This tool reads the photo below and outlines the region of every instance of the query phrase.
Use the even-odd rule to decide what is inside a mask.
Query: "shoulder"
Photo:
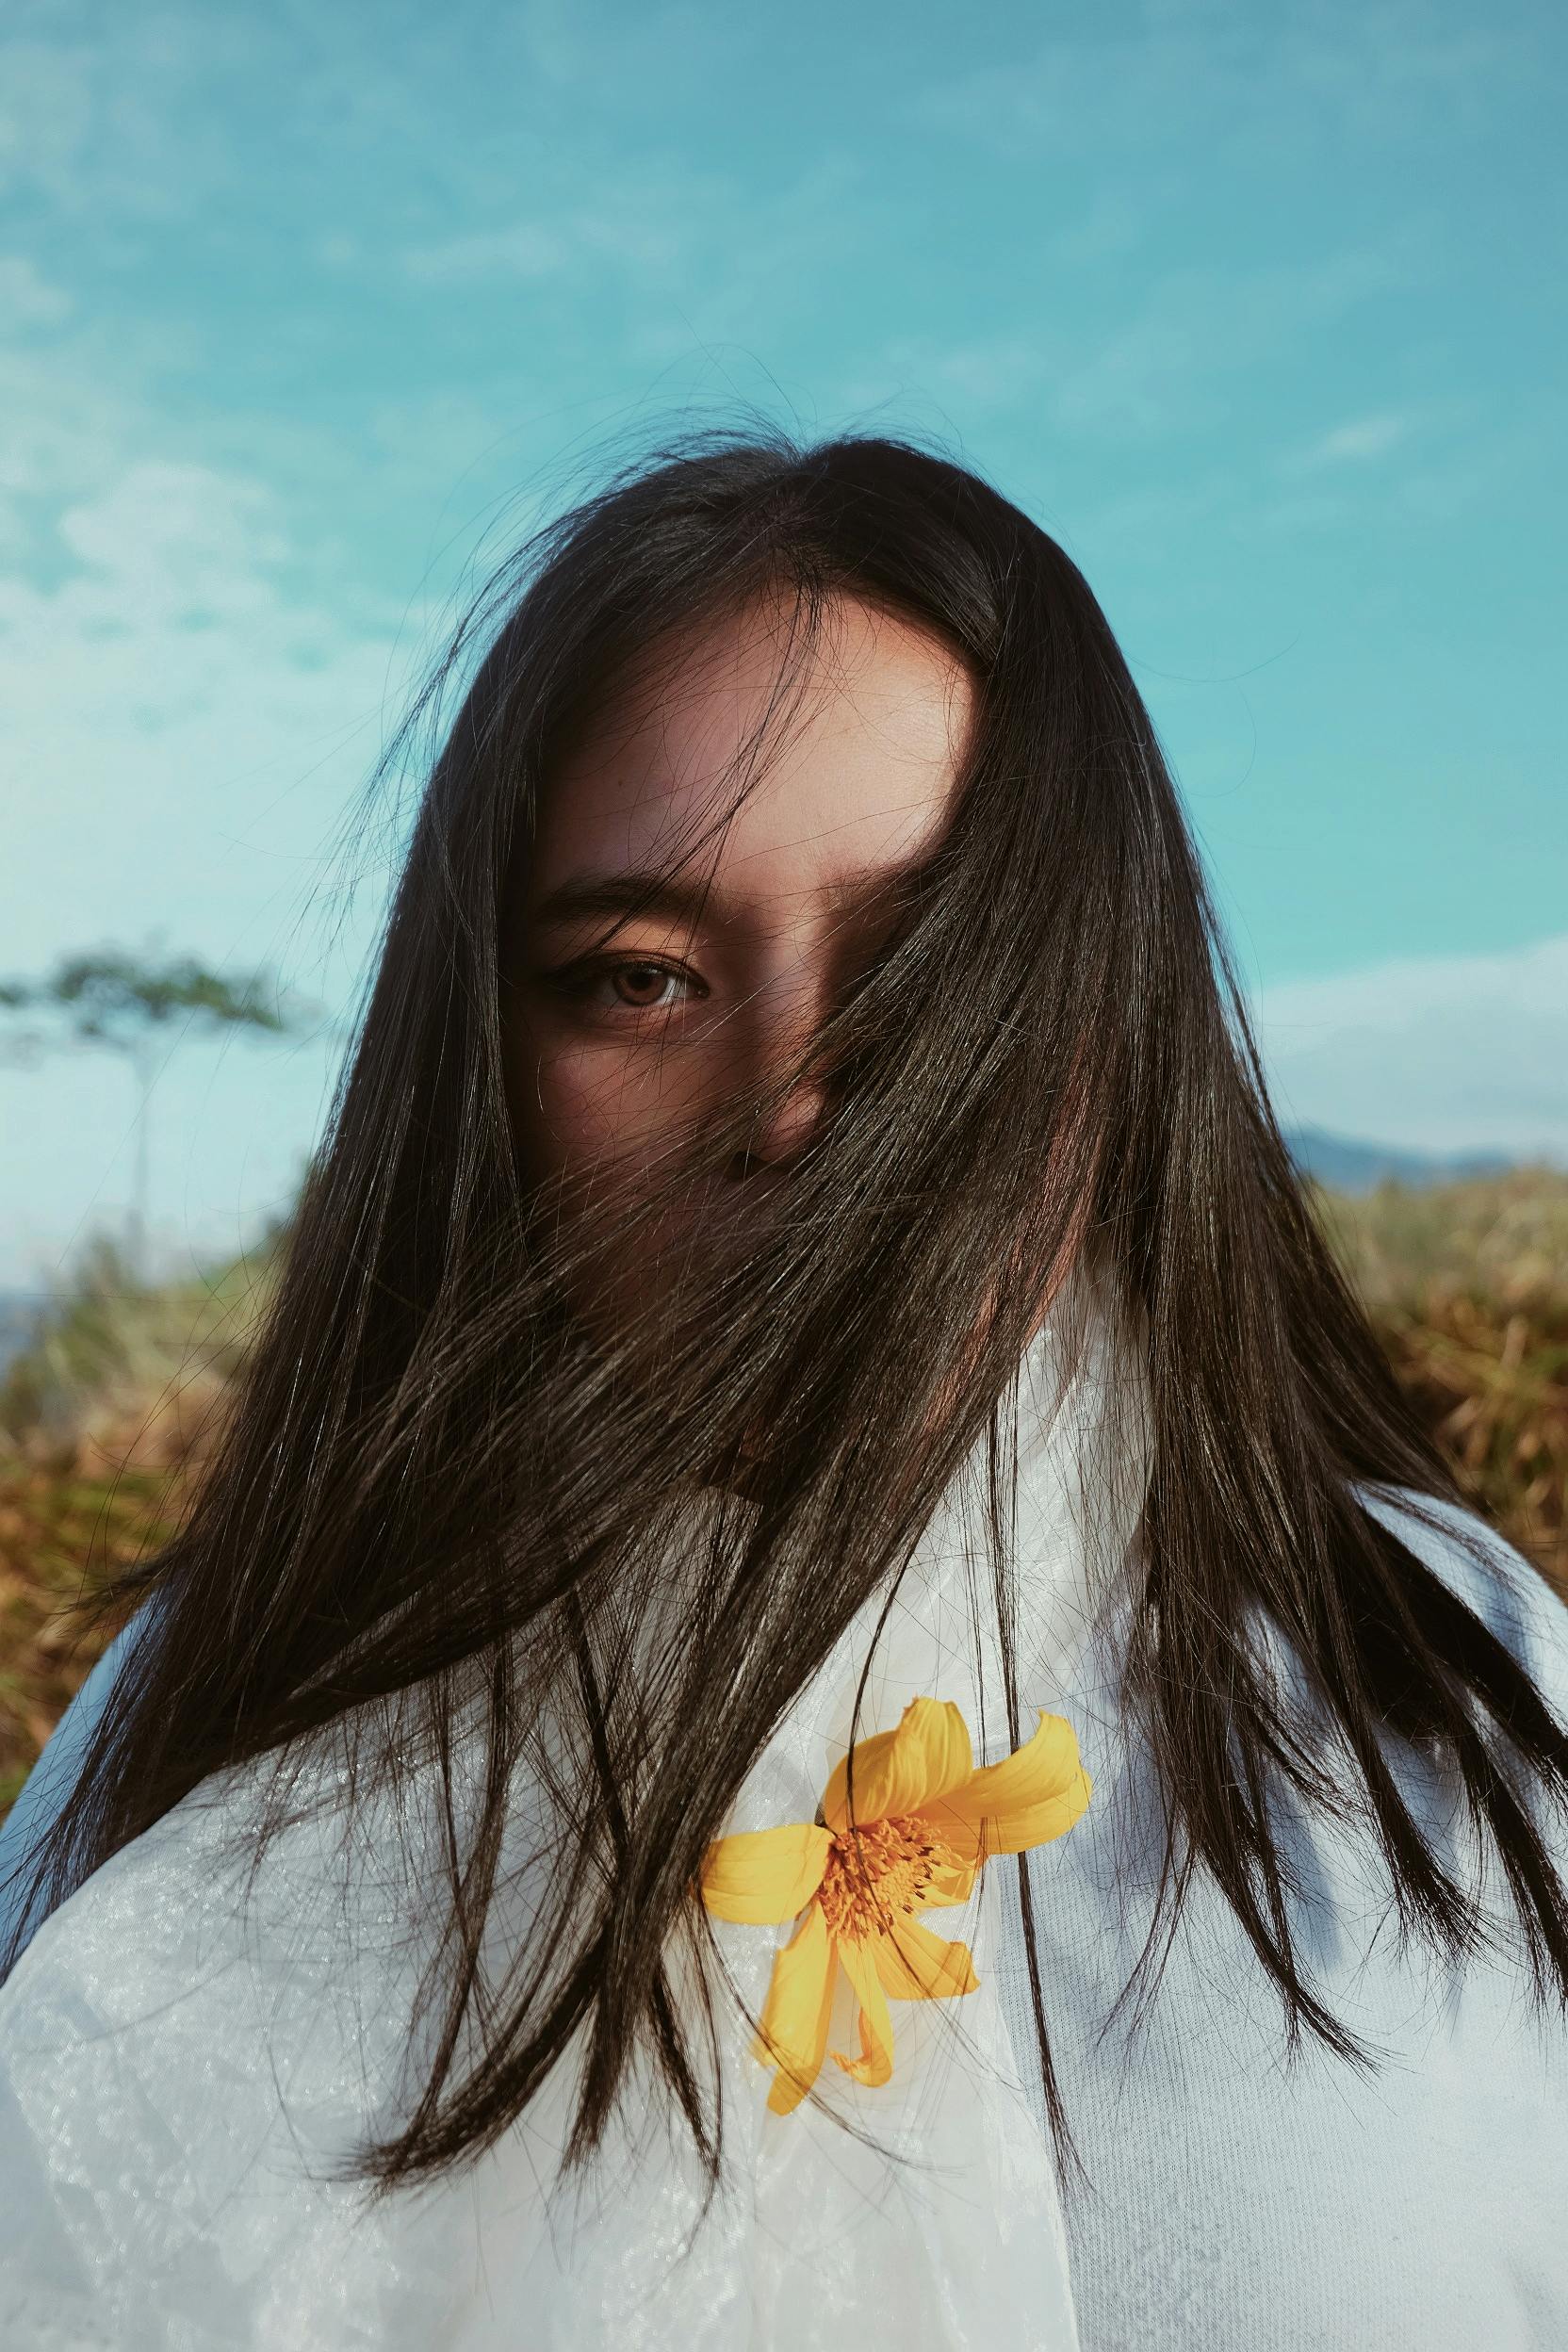
[[[1522,1664],[1560,1716],[1568,1716],[1568,1606],[1542,1573],[1475,1512],[1413,1490],[1361,1484],[1354,1489],[1358,1500],[1462,1601]]]
[[[22,1945],[35,1930],[42,1912],[31,1886],[33,1867],[46,1837],[75,1787],[92,1738],[116,1686],[131,1669],[140,1642],[155,1629],[155,1605],[148,1602],[122,1626],[91,1669],[50,1736],[0,1828],[0,1952],[5,1951],[15,1934]]]

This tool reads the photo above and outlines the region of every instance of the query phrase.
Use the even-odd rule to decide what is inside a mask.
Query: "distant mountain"
[[[1419,1186],[1500,1174],[1514,1164],[1506,1156],[1479,1153],[1454,1155],[1429,1154],[1332,1135],[1316,1129],[1305,1128],[1287,1132],[1284,1138],[1299,1171],[1330,1186],[1352,1192],[1366,1191],[1386,1181]]]

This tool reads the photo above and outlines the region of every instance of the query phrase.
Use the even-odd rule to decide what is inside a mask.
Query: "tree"
[[[104,1048],[125,1057],[131,1064],[137,1086],[136,1158],[127,1247],[128,1263],[139,1279],[146,1279],[150,1216],[149,1108],[162,1044],[167,1051],[194,1034],[233,1028],[279,1037],[295,1034],[315,1009],[281,991],[265,971],[233,977],[212,972],[189,956],[161,962],[122,950],[106,950],[66,957],[43,980],[0,982],[0,1011],[42,1014],[51,1026],[20,1034],[15,1041],[28,1058],[61,1042]]]

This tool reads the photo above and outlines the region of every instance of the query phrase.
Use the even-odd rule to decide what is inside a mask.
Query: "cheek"
[[[700,1089],[676,1054],[661,1054],[655,1047],[633,1048],[618,1039],[564,1041],[523,1028],[509,1052],[509,1086],[513,1119],[525,1168],[534,1178],[585,1175],[596,1169],[631,1176],[648,1161],[698,1105]]]
[[[525,1183],[539,1186],[566,1231],[580,1236],[636,1204],[646,1176],[658,1177],[665,1147],[678,1140],[678,1132],[701,1106],[703,1091],[695,1071],[656,1050],[631,1053],[618,1041],[548,1040],[525,1032],[508,1040],[507,1083],[511,1115]],[[700,1186],[691,1197],[669,1202],[653,1223],[640,1222],[634,1240],[574,1266],[569,1277],[576,1308],[611,1337],[673,1293],[691,1252],[694,1221],[702,1222],[703,1194]]]

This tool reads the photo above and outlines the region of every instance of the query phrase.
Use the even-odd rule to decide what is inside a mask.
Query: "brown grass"
[[[171,1537],[217,1430],[266,1280],[266,1268],[237,1265],[206,1281],[148,1293],[130,1285],[112,1250],[101,1248],[89,1258],[72,1293],[60,1299],[39,1340],[0,1382],[0,1816],[9,1806],[50,1731],[98,1655],[107,1631],[92,1632],[81,1618],[81,1604],[115,1571],[155,1549]]]
[[[1404,1387],[1477,1508],[1568,1597],[1568,1175],[1522,1170],[1507,1177],[1414,1193],[1390,1185],[1361,1200],[1326,1195],[1320,1202],[1326,1224],[1366,1302]]]
[[[11,1804],[32,1763],[97,1654],[98,1642],[83,1636],[74,1615],[82,1592],[101,1582],[106,1569],[130,1562],[172,1533],[177,1503],[168,1473],[130,1469],[114,1474],[71,1447],[0,1462],[0,1812]]]

